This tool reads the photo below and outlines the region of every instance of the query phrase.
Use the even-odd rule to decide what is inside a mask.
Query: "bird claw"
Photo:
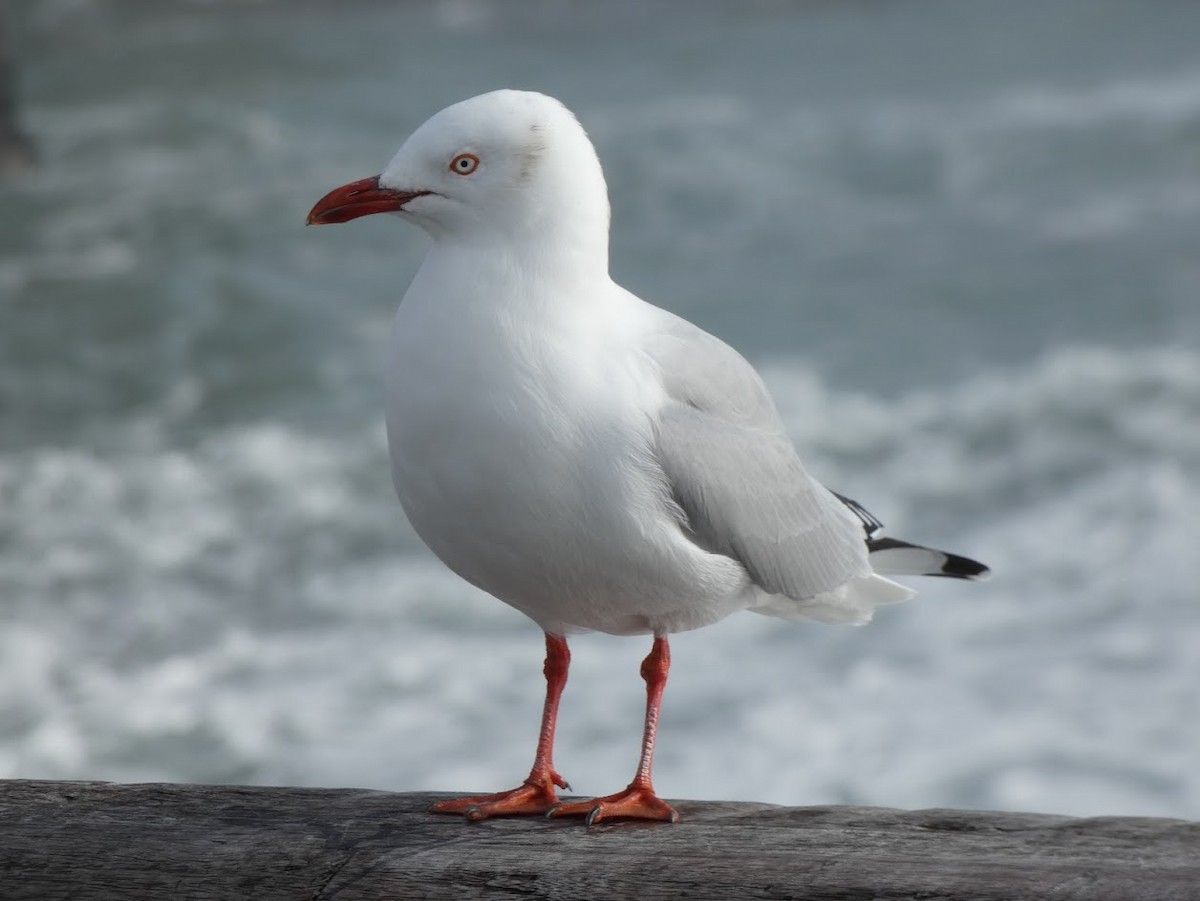
[[[679,821],[679,813],[656,795],[652,787],[633,784],[622,791],[612,795],[575,802],[558,803],[545,813],[548,818],[567,816],[585,816],[585,825],[590,826],[607,819],[623,818],[670,822],[674,823]]]
[[[475,822],[498,816],[533,816],[545,814],[557,805],[558,797],[551,785],[526,783],[514,789],[489,795],[452,799],[436,803],[429,808],[431,814],[462,814],[468,821]]]

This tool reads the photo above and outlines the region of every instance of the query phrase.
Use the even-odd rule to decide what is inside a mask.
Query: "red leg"
[[[586,815],[587,826],[605,819],[620,817],[678,822],[678,812],[657,797],[651,782],[651,773],[659,712],[670,664],[670,655],[667,637],[656,634],[651,652],[642,663],[641,673],[647,685],[647,705],[640,761],[633,781],[622,791],[612,795],[558,805],[549,812],[548,816]]]
[[[547,634],[544,674],[548,683],[540,732],[534,762],[529,776],[522,785],[511,790],[488,795],[455,799],[437,803],[429,811],[433,813],[464,814],[468,820],[480,820],[495,816],[514,815],[543,815],[559,802],[554,788],[568,788],[567,783],[553,768],[553,750],[559,702],[567,680],[570,658],[568,646],[565,637]]]

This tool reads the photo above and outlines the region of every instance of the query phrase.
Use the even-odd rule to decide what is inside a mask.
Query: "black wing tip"
[[[992,572],[988,566],[972,559],[958,555],[947,553],[940,573],[934,574],[941,577],[962,579],[974,581],[985,581],[991,578]]]
[[[883,528],[883,523],[860,503],[848,497],[836,492],[832,492],[836,498],[840,501],[858,517],[864,529],[867,538],[869,539]]]
[[[910,572],[906,574],[960,579],[974,581],[985,581],[991,577],[991,569],[984,564],[970,558],[944,551],[915,544],[891,537],[869,538],[867,544],[870,553],[896,549],[915,549],[943,557],[939,571],[926,570],[922,572]]]

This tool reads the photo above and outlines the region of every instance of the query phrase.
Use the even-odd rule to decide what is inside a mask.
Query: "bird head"
[[[558,243],[565,240],[600,246],[607,255],[609,208],[604,177],[591,142],[573,114],[557,100],[534,92],[500,90],[463,101],[438,112],[410,136],[381,174],[334,189],[318,201],[308,216],[308,224],[340,223],[375,213],[392,213],[414,222],[438,240],[530,241]]]

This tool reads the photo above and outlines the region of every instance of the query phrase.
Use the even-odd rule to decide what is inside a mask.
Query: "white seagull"
[[[806,471],[759,376],[745,359],[721,340],[617,286],[608,272],[610,210],[605,180],[591,141],[573,114],[558,101],[542,94],[504,89],[460,102],[437,113],[412,134],[380,175],[336,188],[315,204],[308,224],[340,223],[370,214],[390,212],[423,228],[433,241],[398,309],[391,334],[386,419],[395,491],[415,531],[451,571],[532,618],[545,633],[547,691],[536,755],[528,778],[512,791],[440,802],[433,812],[463,814],[469,819],[521,814],[586,815],[588,824],[615,817],[676,821],[679,814],[653,792],[651,770],[658,714],[669,667],[668,634],[710,625],[738,611],[838,623],[864,624],[877,606],[907,599],[914,593],[880,574],[926,574],[979,580],[989,574],[986,566],[960,556],[875,536],[881,524],[856,502],[827,490]],[[561,804],[555,789],[567,787],[552,760],[557,711],[570,663],[566,635],[589,630],[619,635],[652,634],[653,647],[640,668],[648,693],[640,761],[633,782],[615,795]]]

